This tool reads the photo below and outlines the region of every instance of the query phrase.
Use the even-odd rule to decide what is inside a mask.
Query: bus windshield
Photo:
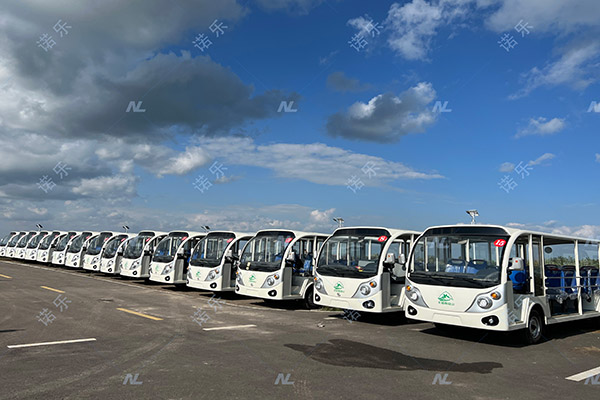
[[[70,253],[76,253],[80,251],[83,246],[84,242],[91,236],[91,232],[85,232],[74,238],[73,241],[72,241],[68,251]]]
[[[15,247],[19,240],[25,235],[24,233],[20,233],[20,234],[14,236],[9,242],[7,246],[8,247]]]
[[[65,250],[67,245],[71,239],[75,236],[75,232],[69,232],[69,233],[62,237],[57,245],[55,250],[59,252],[60,252]]]
[[[47,236],[47,232],[43,232],[36,235],[31,239],[27,245],[27,248],[31,249],[33,248],[37,248],[38,245],[42,239],[43,238],[46,236]]]
[[[486,235],[478,234],[431,234],[427,233],[419,239],[413,250],[409,275],[411,280],[416,283],[447,286],[480,288],[498,285],[500,281],[501,262],[508,239],[506,232],[499,232],[499,234]]]
[[[282,265],[283,256],[287,246],[291,243],[294,238],[294,234],[290,232],[284,232],[272,231],[258,234],[247,243],[240,260],[240,267],[249,270],[268,272],[273,272],[279,270]]]
[[[36,234],[34,233],[29,233],[21,238],[16,246],[20,248],[24,248],[27,244],[30,239]]]
[[[210,233],[197,244],[191,257],[190,264],[194,266],[207,267],[214,267],[220,264],[226,248],[236,236],[232,233]]]
[[[317,268],[318,273],[324,276],[334,276],[356,278],[364,279],[376,276],[378,272],[379,261],[384,247],[390,236],[389,231],[382,229],[347,229],[343,230],[338,230],[335,235],[328,239],[318,259]]]
[[[120,245],[127,239],[127,235],[118,235],[113,237],[107,242],[105,247],[103,251],[102,252],[102,258],[113,258],[115,255]]]
[[[160,262],[169,262],[173,260],[176,253],[180,245],[188,236],[188,234],[183,232],[179,232],[175,233],[172,233],[160,241],[156,248],[153,258],[153,261]]]
[[[10,233],[3,237],[2,240],[0,242],[0,246],[6,246],[8,243],[10,239],[14,234]]]
[[[52,232],[44,237],[41,241],[39,245],[38,249],[43,250],[44,250],[48,249],[53,240],[59,235],[59,232]]]
[[[86,255],[97,255],[101,252],[102,248],[106,242],[113,234],[108,232],[103,232],[92,239],[89,244],[86,251]]]
[[[155,236],[151,233],[145,234],[140,234],[127,242],[123,255],[124,258],[131,259],[135,259],[139,258],[142,254],[144,247],[149,240]]]

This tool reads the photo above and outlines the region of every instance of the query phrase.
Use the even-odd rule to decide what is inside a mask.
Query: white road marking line
[[[247,328],[256,327],[256,325],[239,325],[235,326],[218,327],[210,328],[204,328],[202,329],[206,331],[221,330],[225,330],[240,329]]]
[[[600,367],[598,367],[570,376],[564,379],[575,381],[578,382],[583,380],[589,377],[594,376],[598,374],[600,374]]]
[[[324,320],[336,320],[340,318],[337,317],[328,317],[324,318]]]
[[[96,341],[96,338],[89,338],[85,339],[79,339],[69,340],[50,342],[45,342],[28,344],[10,345],[6,346],[11,349],[16,348],[34,347],[39,346],[52,345],[63,344],[76,343],[85,342]]]

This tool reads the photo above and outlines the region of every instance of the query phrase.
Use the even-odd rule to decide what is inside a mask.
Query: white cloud
[[[391,93],[380,94],[370,99],[367,103],[357,102],[350,106],[346,112],[333,114],[328,118],[327,127],[328,133],[333,136],[340,136],[350,139],[358,139],[379,142],[396,142],[404,135],[411,133],[421,133],[436,121],[437,114],[432,111],[429,105],[436,97],[436,93],[431,83],[421,82],[396,96]]]
[[[519,130],[519,131],[514,137],[519,138],[525,136],[536,135],[543,136],[555,134],[564,129],[565,125],[566,126],[564,118],[553,118],[549,120],[544,117],[539,117],[537,118],[530,118],[528,126]]]
[[[600,163],[600,154],[598,153],[596,153],[595,156],[595,161],[599,163]]]
[[[401,163],[386,160],[382,158],[353,152],[348,150],[319,143],[307,144],[298,144],[278,143],[263,145],[256,145],[250,138],[198,138],[198,144],[212,156],[217,157],[228,165],[240,165],[266,168],[272,170],[275,175],[283,179],[298,179],[318,184],[346,186],[351,176],[364,177],[363,181],[366,186],[381,186],[398,179],[434,179],[443,178],[440,174],[433,172],[429,173],[417,171]],[[362,169],[368,162],[375,167],[375,175],[368,179]]]
[[[72,189],[73,193],[86,197],[103,198],[115,198],[128,199],[136,195],[136,180],[133,176],[117,175],[111,176],[102,176],[89,179],[83,179]]]
[[[537,158],[537,159],[530,161],[529,161],[528,165],[530,166],[539,165],[545,162],[554,158],[555,158],[555,155],[551,153],[544,153],[544,154]]]
[[[186,148],[185,152],[180,153],[166,161],[166,163],[158,168],[158,176],[161,177],[166,174],[175,175],[184,175],[205,164],[211,159],[202,148],[190,146]]]
[[[500,172],[511,172],[514,170],[515,166],[515,164],[510,162],[506,162],[502,164],[499,169]]]
[[[561,54],[559,58],[546,64],[543,68],[534,67],[529,71],[521,76],[525,82],[524,87],[509,97],[511,99],[517,99],[527,95],[539,87],[551,87],[559,85],[567,85],[579,90],[584,89],[593,83],[598,81],[600,75],[597,71],[600,58],[600,44],[596,39],[590,40],[573,42],[568,46],[560,50]]]

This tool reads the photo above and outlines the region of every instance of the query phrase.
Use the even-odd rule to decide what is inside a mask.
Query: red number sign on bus
[[[388,239],[387,236],[383,235],[379,237],[378,240],[380,242],[384,242]]]
[[[507,241],[503,239],[499,239],[495,241],[494,244],[497,247],[501,247],[505,246],[507,242],[505,242]]]
[[[229,243],[234,239],[232,238],[228,238],[227,241],[227,243]]]
[[[292,237],[288,237],[287,239],[286,237],[285,243],[290,243],[293,239]]]

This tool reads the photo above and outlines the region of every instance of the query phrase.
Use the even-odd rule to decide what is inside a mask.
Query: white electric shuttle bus
[[[64,265],[67,257],[67,251],[68,247],[72,240],[76,238],[81,232],[69,231],[60,239],[51,255],[50,261],[52,265]]]
[[[23,258],[27,260],[35,261],[36,259],[38,248],[43,239],[52,232],[40,231],[29,241],[26,247],[25,251],[25,255]]]
[[[183,231],[172,231],[161,240],[156,246],[149,269],[150,280],[156,282],[175,284],[186,284],[187,271],[192,250],[201,239],[206,236],[206,233]]]
[[[138,233],[138,235],[126,242],[120,265],[120,275],[135,278],[148,278],[150,262],[156,246],[168,233],[146,230]]]
[[[187,278],[187,286],[194,288],[213,291],[231,291],[235,290],[236,273],[235,261],[239,260],[239,257],[244,246],[254,235],[249,233],[242,233],[230,231],[211,231],[204,238],[200,240],[193,250],[189,263]]]
[[[306,307],[310,308],[314,307],[313,292],[313,266],[319,250],[328,235],[323,234],[280,229],[282,230],[261,230],[245,246],[238,263],[236,283],[236,293],[248,296],[272,300],[290,300],[294,299],[303,300]]]
[[[134,236],[126,233],[121,233],[111,237],[102,250],[100,257],[100,272],[116,275],[120,273],[120,267],[123,251],[127,242],[127,240]]]
[[[325,242],[319,254],[315,272],[315,286],[314,297],[316,305],[377,313],[403,310],[406,269],[406,260],[410,252],[411,245],[421,232],[377,227],[344,227],[336,230]]]
[[[26,252],[28,243],[40,232],[34,231],[35,232],[30,232],[20,238],[17,244],[13,250],[14,250],[12,258],[19,259],[24,259]],[[47,231],[42,233],[47,234]]]
[[[6,252],[7,246],[11,239],[17,235],[19,233],[18,232],[11,232],[5,236],[0,240],[0,257],[4,257]]]
[[[556,323],[600,316],[599,263],[600,241],[596,240],[489,225],[452,225],[428,228],[417,240],[410,256],[406,290],[406,313],[409,318],[432,322],[437,325],[452,325],[499,331],[523,330],[525,342],[532,344],[542,340],[545,326]]]
[[[47,235],[41,240],[36,252],[34,260],[38,262],[45,263],[50,262],[52,254],[58,243],[61,237],[66,234],[66,232],[54,231]]]
[[[16,247],[18,242],[26,235],[27,235],[27,232],[19,232],[19,233],[13,236],[8,243],[6,247],[4,256],[6,257],[13,258],[16,252]]]
[[[100,269],[101,252],[108,242],[114,235],[119,233],[107,231],[102,232],[93,236],[88,240],[88,244],[83,252],[83,258],[81,266],[84,270],[95,271],[99,271]]]
[[[85,231],[80,234],[72,239],[67,248],[65,264],[63,264],[67,267],[74,268],[81,268],[82,264],[82,260],[90,240],[95,236],[99,234],[99,232]]]

